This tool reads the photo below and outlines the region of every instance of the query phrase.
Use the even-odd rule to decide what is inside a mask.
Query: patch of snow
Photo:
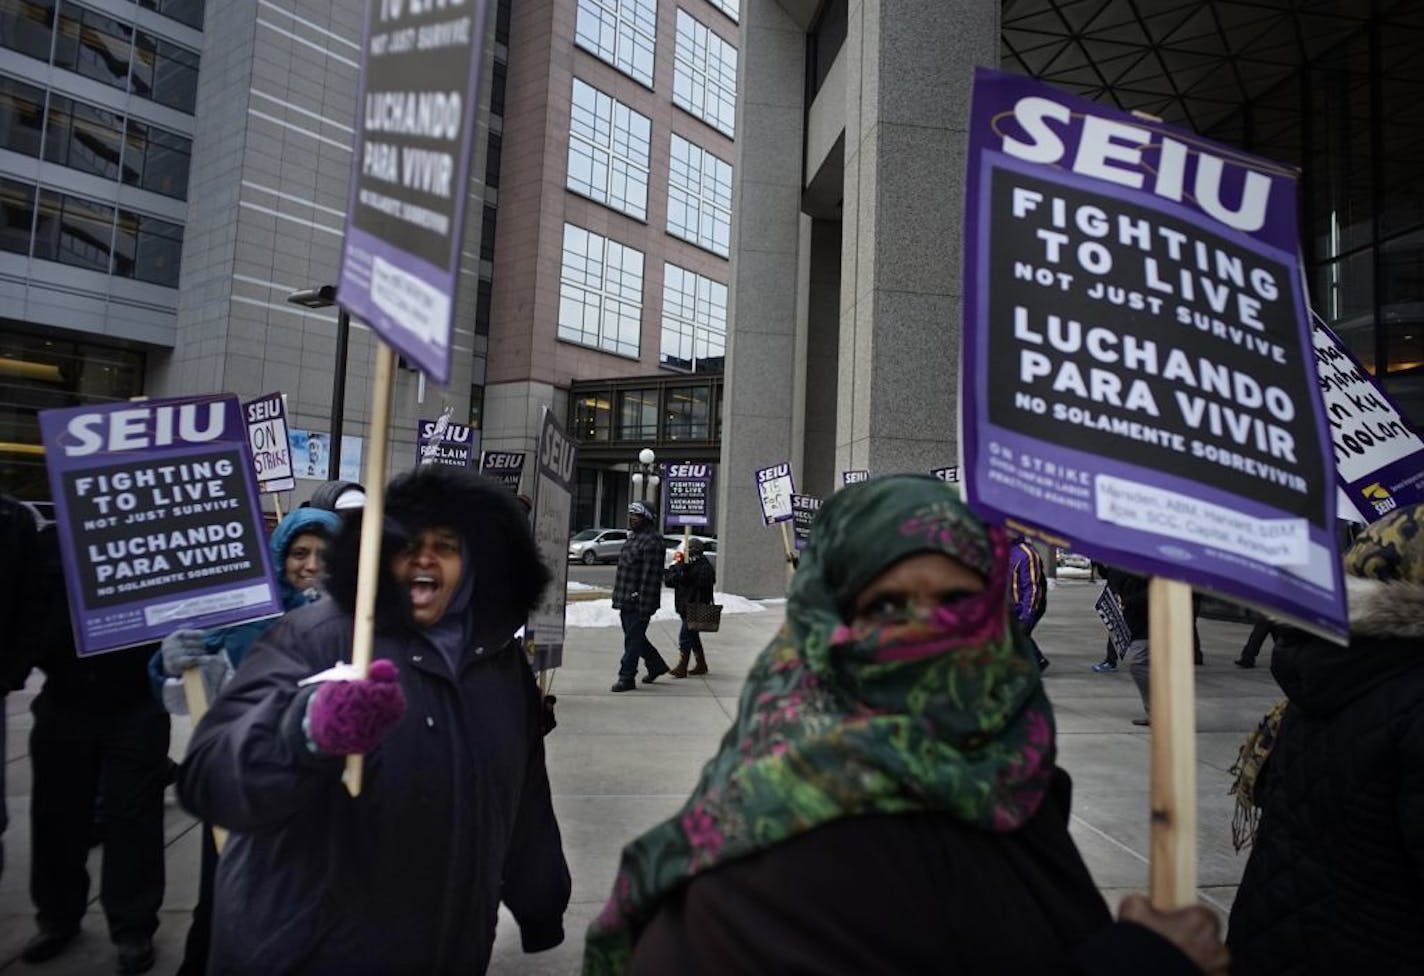
[[[566,591],[569,592],[589,591],[601,588],[590,584],[570,580],[567,584]]]
[[[566,625],[570,627],[621,627],[620,612],[613,609],[610,598],[577,602],[571,602],[566,605]],[[766,605],[776,601],[755,601],[737,595],[718,592],[714,594],[714,602],[723,605],[723,616],[766,612]],[[670,589],[663,589],[661,606],[653,618],[654,621],[675,621],[679,619],[674,609],[674,595]]]

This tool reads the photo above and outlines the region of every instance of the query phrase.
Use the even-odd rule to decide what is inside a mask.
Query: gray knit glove
[[[203,658],[214,656],[205,645],[206,631],[191,629],[181,629],[173,632],[163,639],[160,647],[163,671],[170,676],[179,677],[187,670],[200,664]]]

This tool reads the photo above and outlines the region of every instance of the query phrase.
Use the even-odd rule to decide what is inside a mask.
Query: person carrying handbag
[[[677,562],[664,573],[664,584],[673,588],[675,609],[681,619],[681,626],[678,639],[679,661],[669,674],[674,678],[684,678],[688,676],[706,674],[708,670],[700,633],[689,627],[688,608],[690,604],[712,604],[716,570],[705,556],[703,540],[690,539],[687,546],[687,558],[683,561],[681,552],[675,556]],[[695,666],[689,671],[689,655],[695,656]]]

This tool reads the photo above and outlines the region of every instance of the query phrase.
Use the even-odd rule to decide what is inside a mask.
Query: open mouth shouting
[[[444,616],[459,582],[463,570],[460,539],[453,529],[442,527],[424,529],[394,557],[392,564],[393,575],[407,591],[414,620],[420,627],[431,627]]]

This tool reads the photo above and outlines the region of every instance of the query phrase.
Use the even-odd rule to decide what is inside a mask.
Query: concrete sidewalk
[[[560,727],[547,739],[550,776],[574,885],[564,946],[533,957],[521,954],[513,919],[502,917],[491,973],[565,974],[578,972],[583,932],[608,895],[622,845],[679,808],[730,722],[746,669],[781,623],[781,606],[771,603],[765,613],[724,617],[722,633],[707,637],[711,674],[679,681],[665,679],[622,695],[609,694],[622,644],[617,628],[572,630],[564,665],[555,681]],[[1092,609],[1101,585],[1065,580],[1050,593],[1049,612],[1035,634],[1053,664],[1045,676],[1058,719],[1060,762],[1075,778],[1072,833],[1109,902],[1146,885],[1148,840],[1148,736],[1129,722],[1142,711],[1127,673],[1096,675],[1087,668],[1103,654],[1104,632]],[[1249,632],[1245,626],[1202,620],[1200,627],[1207,663],[1197,673],[1201,898],[1225,913],[1246,860],[1231,850],[1228,770],[1244,735],[1279,696],[1263,660],[1256,671],[1240,671],[1231,664]],[[28,705],[39,682],[7,700],[10,828],[5,837],[7,865],[0,887],[0,971],[71,976],[112,972],[112,954],[97,901],[85,923],[85,934],[65,956],[37,968],[16,960],[34,925],[28,895]],[[155,973],[172,973],[178,964],[197,883],[198,851],[194,821],[170,802],[167,824],[169,875]],[[649,635],[668,657],[675,655],[676,624],[655,623]],[[181,757],[189,729],[182,718],[174,722],[174,756]],[[97,851],[90,867],[97,890]]]

